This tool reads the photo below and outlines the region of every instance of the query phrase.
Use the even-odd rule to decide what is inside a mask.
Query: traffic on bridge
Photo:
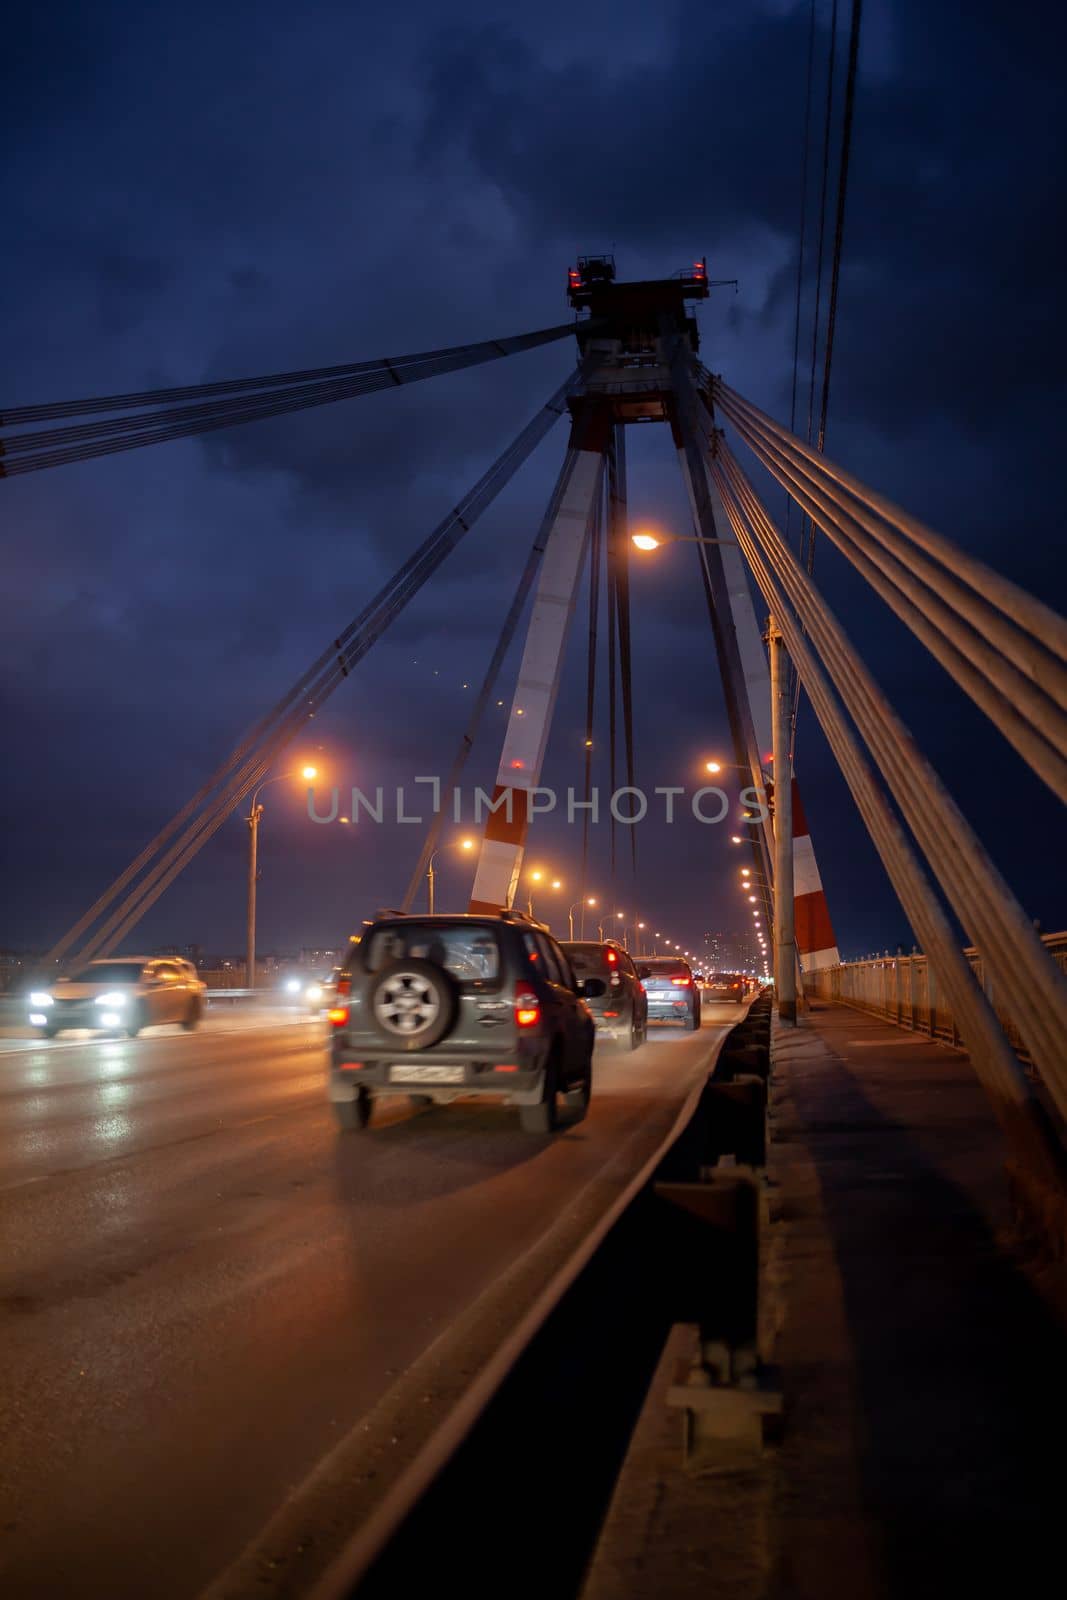
[[[9,401],[0,408],[7,844],[0,980],[0,1578],[4,1595],[177,1600],[391,1600],[443,1584],[471,1596],[788,1600],[1033,1591],[1059,1558],[1055,1440],[1067,1299],[1067,945],[1061,811],[1067,796],[1067,592],[1055,538],[1059,296],[1039,234],[1052,178],[1032,158],[1067,103],[1044,51],[996,20],[818,1],[650,12],[624,1],[500,20],[474,0],[443,17],[190,6],[179,20],[102,1],[92,34],[58,15],[18,34]],[[1001,208],[985,257],[958,245],[988,230],[990,193]],[[1026,313],[1004,292],[1026,255]]]

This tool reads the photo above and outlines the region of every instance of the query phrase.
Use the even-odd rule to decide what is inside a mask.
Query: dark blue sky
[[[788,416],[807,3],[641,5],[620,0],[505,10],[467,2],[399,8],[188,2],[179,10],[101,2],[23,8],[6,26],[0,108],[6,160],[2,401],[10,404],[338,362],[511,333],[565,319],[564,271],[578,253],[614,248],[622,277],[665,275],[706,252],[712,276],[741,280],[700,311],[704,361],[775,415]],[[5,722],[3,944],[47,944],[63,930],[462,493],[561,379],[573,353],[565,344],[411,390],[4,483],[0,668]],[[1060,467],[1065,362],[1061,248],[1065,117],[1057,10],[866,1],[828,452],[990,563],[1063,610]],[[305,743],[341,784],[389,784],[446,766],[542,507],[565,443],[561,427],[344,689]],[[820,540],[817,579],[1033,915],[1051,928],[1067,921],[1058,806],[845,563]],[[702,600],[677,550],[634,574],[639,783],[690,782],[700,756],[726,751],[726,725]],[[419,846],[419,829],[315,828],[279,783],[262,826],[261,947],[327,942],[400,893]],[[842,950],[855,954],[911,937],[809,715],[797,747],[801,779]],[[639,833],[638,909],[684,942],[742,921],[726,829],[645,827]],[[240,947],[245,829],[233,818],[133,938],[137,945],[189,940]],[[633,511],[682,527],[686,513],[668,436],[652,428],[630,439]],[[584,651],[571,650],[546,780],[580,783]],[[546,821],[530,852],[575,884],[578,839]],[[492,782],[500,724],[492,719],[470,775]],[[438,900],[461,904],[468,883],[446,851]],[[592,880],[606,894],[606,829],[600,829]],[[829,4],[819,3],[819,105]],[[636,892],[623,875],[616,893],[629,910]]]

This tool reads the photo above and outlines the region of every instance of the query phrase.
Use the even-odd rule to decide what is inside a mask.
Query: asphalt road
[[[701,1035],[663,1027],[633,1056],[598,1050],[591,1113],[550,1140],[521,1134],[515,1114],[485,1100],[415,1111],[397,1101],[362,1135],[338,1136],[323,1097],[323,1031],[312,1021],[120,1040],[9,1049],[0,1061],[0,1591],[9,1596],[189,1597],[237,1557],[284,1501],[444,1330],[541,1238],[560,1212],[609,1178],[619,1185],[655,1151],[736,1011],[707,1006]]]

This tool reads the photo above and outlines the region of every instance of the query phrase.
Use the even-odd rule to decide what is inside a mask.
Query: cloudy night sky
[[[240,2],[44,4],[7,20],[0,97],[6,164],[0,404],[14,405],[339,363],[518,333],[567,320],[565,272],[579,253],[615,252],[620,278],[665,277],[706,253],[710,277],[740,280],[700,306],[701,359],[782,421],[789,413],[809,0],[639,4],[631,0],[542,0],[535,6]],[[463,494],[558,385],[575,358],[570,341],[415,387],[1,483],[3,553],[0,650],[5,756],[1,815],[5,863],[0,946],[43,949],[63,932]],[[865,0],[827,453],[1060,611],[1065,609],[1061,480],[1065,358],[1061,247],[1065,112],[1056,9]],[[562,456],[562,423],[276,770],[313,758],[342,792],[446,771]],[[816,580],[1032,915],[1048,930],[1067,924],[1060,808],[825,539],[818,541]],[[298,784],[277,783],[263,798],[260,952],[333,942],[402,892],[422,841],[420,827],[315,827]],[[704,601],[685,547],[633,568],[637,783],[696,785],[701,760],[731,751]],[[798,772],[843,954],[913,942],[810,713],[801,713]],[[684,944],[745,924],[728,827],[641,826],[636,886],[623,857],[614,897]],[[212,951],[242,949],[246,828],[235,815],[133,935],[132,948],[196,941]],[[628,430],[633,518],[686,532],[688,512],[666,429]],[[543,782],[581,785],[586,651],[578,621]],[[552,817],[536,824],[529,851],[577,893],[581,833]],[[818,0],[811,182],[817,184],[831,4]],[[449,843],[439,859],[438,908],[464,906],[471,876]],[[468,772],[491,787],[505,713],[494,706]],[[589,891],[609,898],[608,829],[595,829]],[[849,6],[841,5],[837,90],[842,87]],[[811,293],[806,294],[802,350],[810,350]],[[510,702],[517,651],[498,690]]]

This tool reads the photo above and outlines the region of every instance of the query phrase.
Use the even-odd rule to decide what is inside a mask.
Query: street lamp
[[[595,907],[597,903],[595,897],[587,897],[573,903],[568,910],[569,940],[574,942],[574,914],[580,905],[582,909],[580,925],[580,938],[584,940],[585,909]]]
[[[266,780],[257,787],[252,796],[249,813],[246,819],[249,830],[249,852],[246,921],[246,988],[255,989],[256,931],[256,908],[258,872],[258,830],[264,807],[258,803],[258,797],[264,788],[274,783],[299,776],[310,783],[317,777],[317,769],[310,764],[301,768]]]
[[[705,538],[700,536],[669,534],[655,534],[646,531],[632,534],[632,543],[642,552],[650,552],[666,544],[681,542],[693,542],[705,545],[727,545],[736,547],[737,541],[733,539]]]
[[[435,872],[434,863],[439,850],[434,850],[431,855],[427,867],[428,903],[428,911],[431,916],[435,913]],[[468,853],[474,850],[475,842],[472,838],[466,837],[458,842],[461,850]]]

